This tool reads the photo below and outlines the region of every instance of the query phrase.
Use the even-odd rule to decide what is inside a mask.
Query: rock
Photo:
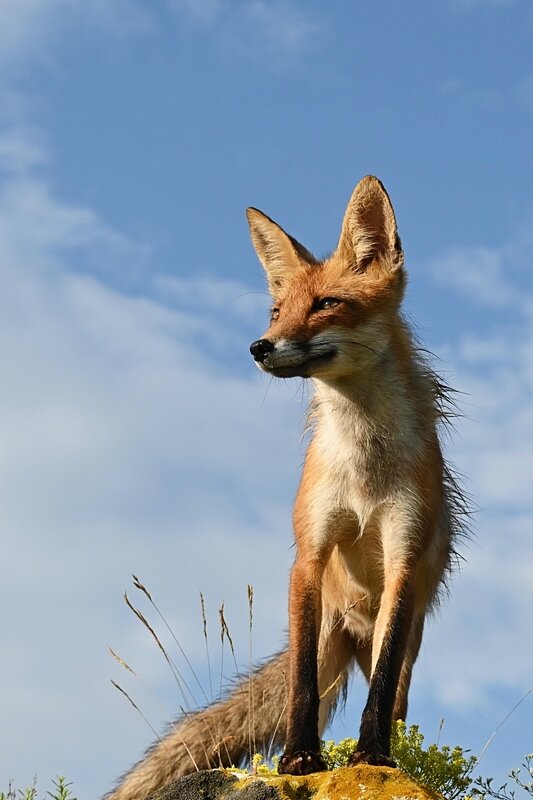
[[[271,775],[255,776],[230,770],[219,770],[201,771],[181,778],[151,795],[150,800],[442,800],[441,796],[420,785],[400,770],[391,768],[361,765],[354,767],[340,768],[333,771],[316,773],[306,776]]]

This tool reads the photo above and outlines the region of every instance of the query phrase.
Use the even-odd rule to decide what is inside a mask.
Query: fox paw
[[[356,766],[360,764],[366,764],[376,766],[385,766],[393,768],[397,766],[394,760],[388,756],[385,756],[378,753],[374,753],[356,750],[351,755],[348,761],[348,766]]]
[[[302,775],[306,775],[314,772],[323,771],[327,769],[324,761],[319,753],[310,751],[296,751],[293,753],[286,753],[281,756],[278,765],[278,774]]]

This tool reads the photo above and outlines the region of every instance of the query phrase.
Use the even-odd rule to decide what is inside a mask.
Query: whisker
[[[347,344],[355,345],[359,347],[363,348],[382,358],[389,360],[391,356],[385,351],[378,350],[368,345],[357,340],[348,339],[340,340],[340,344]]]
[[[269,375],[269,380],[265,389],[262,400],[260,406],[260,410],[262,410],[269,390],[273,380],[274,375]]]
[[[345,350],[338,346],[337,347],[337,351],[341,353],[346,357],[350,359],[355,363],[357,363],[357,359],[351,354]]]
[[[270,297],[269,293],[264,291],[246,291],[234,297],[227,301],[226,307],[231,305],[237,301],[245,297],[252,295],[259,295],[263,296]]]

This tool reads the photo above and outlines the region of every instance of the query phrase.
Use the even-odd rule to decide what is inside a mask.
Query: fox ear
[[[338,252],[359,272],[364,272],[373,261],[381,257],[382,262],[392,271],[398,270],[403,264],[403,253],[398,233],[394,211],[388,195],[381,182],[375,176],[366,176],[356,186],[348,205],[343,222],[338,248]]]
[[[246,212],[250,229],[252,241],[258,256],[266,272],[270,291],[273,296],[277,294],[289,278],[302,269],[305,263],[310,264],[316,263],[314,256],[296,240],[290,236],[276,223],[260,211],[254,208],[248,208]]]

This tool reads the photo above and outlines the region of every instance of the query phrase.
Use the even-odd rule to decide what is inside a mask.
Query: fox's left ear
[[[302,245],[295,239],[288,234],[276,223],[262,212],[254,208],[248,208],[246,212],[249,224],[252,241],[258,256],[266,272],[271,296],[276,297],[285,284],[307,265],[316,263],[314,256]]]
[[[337,252],[359,272],[364,272],[374,260],[378,259],[393,272],[399,269],[403,266],[403,253],[398,233],[394,211],[388,195],[381,182],[375,176],[366,176],[356,186],[348,205],[343,222]]]

